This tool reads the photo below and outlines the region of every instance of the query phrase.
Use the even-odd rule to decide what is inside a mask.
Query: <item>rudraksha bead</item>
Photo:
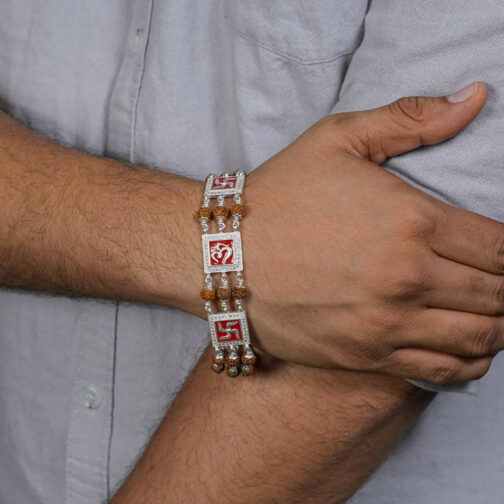
[[[240,365],[240,358],[239,356],[234,358],[232,356],[230,359],[229,355],[226,360],[226,363],[228,367],[236,367]]]
[[[244,217],[246,213],[246,209],[244,205],[240,204],[234,204],[232,207],[231,213],[234,215],[238,215],[242,217]]]
[[[220,357],[218,357],[214,355],[212,358],[212,361],[217,364],[225,364],[225,358],[224,356]]]
[[[217,291],[217,298],[220,299],[230,299],[231,295],[231,289],[229,288],[218,288]]]
[[[206,301],[212,301],[216,299],[216,291],[213,289],[202,289],[200,293],[202,299]]]
[[[197,217],[200,218],[211,218],[212,211],[211,210],[209,207],[200,207],[197,212]]]
[[[248,357],[244,355],[242,355],[241,360],[242,364],[247,365],[254,365],[257,359],[255,355],[252,357]]]
[[[229,209],[227,207],[221,206],[216,206],[214,210],[213,211],[213,215],[215,218],[220,217],[227,217],[229,213]]]
[[[234,287],[232,290],[232,297],[236,299],[245,299],[247,296],[247,289],[244,287]]]

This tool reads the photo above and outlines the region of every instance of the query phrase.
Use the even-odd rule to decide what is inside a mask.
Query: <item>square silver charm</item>
[[[243,262],[240,232],[236,231],[235,232],[208,234],[203,234],[202,239],[204,270],[205,274],[214,273],[218,273],[236,271],[234,272],[243,271]]]
[[[218,313],[209,315],[208,318],[212,343],[215,348],[226,348],[232,345],[250,345],[250,340],[247,321],[246,312],[229,312],[225,313]]]
[[[219,196],[227,197],[226,196],[242,195],[245,179],[245,174],[244,172],[237,175],[219,176],[212,176],[207,178],[205,188],[205,198],[215,198]]]

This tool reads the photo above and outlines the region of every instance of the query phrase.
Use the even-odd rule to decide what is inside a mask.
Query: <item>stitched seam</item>
[[[107,502],[111,499],[110,490],[110,480],[111,456],[112,440],[114,432],[115,397],[117,355],[118,322],[119,314],[119,302],[115,301],[115,312],[114,329],[112,351],[112,366],[110,380],[111,391],[110,394],[110,420],[108,444],[107,448],[106,475],[106,482]]]
[[[237,36],[241,38],[251,42],[264,49],[270,52],[278,55],[287,60],[295,62],[302,65],[315,65],[322,64],[331,63],[337,60],[346,55],[353,53],[357,49],[358,43],[350,49],[340,52],[333,56],[327,58],[315,59],[303,59],[273,48],[264,43],[259,41],[240,32],[235,32]]]
[[[77,368],[73,389],[72,407],[67,437],[66,457],[65,468],[65,477],[66,489],[65,502],[68,504],[74,503],[74,488],[73,481],[70,483],[71,478],[74,474],[72,464],[70,461],[70,455],[72,455],[75,449],[74,446],[74,432],[77,424],[79,404],[79,393],[81,385],[83,353],[83,341],[84,334],[80,330],[79,336],[77,359]],[[82,316],[84,322],[87,317],[87,313],[85,310]],[[82,319],[78,323],[79,326],[83,323]]]
[[[138,103],[144,77],[146,56],[150,39],[153,7],[153,0],[151,0],[149,6],[147,30],[147,38],[145,43],[144,52],[142,56],[140,72],[138,84],[136,92],[132,98],[131,120],[130,141],[130,154],[129,159],[130,163],[134,163],[134,155],[136,139],[136,124]]]

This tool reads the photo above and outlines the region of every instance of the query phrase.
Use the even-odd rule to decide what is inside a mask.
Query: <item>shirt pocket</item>
[[[362,35],[363,23],[369,0],[232,0],[227,5],[227,14],[235,35],[285,58],[306,64],[323,63],[332,61],[343,55],[353,51],[359,45]]]

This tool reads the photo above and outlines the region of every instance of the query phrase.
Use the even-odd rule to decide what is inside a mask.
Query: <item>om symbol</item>
[[[210,242],[210,256],[212,265],[222,265],[231,264],[234,262],[232,261],[233,253],[232,240],[225,240],[217,242]]]

